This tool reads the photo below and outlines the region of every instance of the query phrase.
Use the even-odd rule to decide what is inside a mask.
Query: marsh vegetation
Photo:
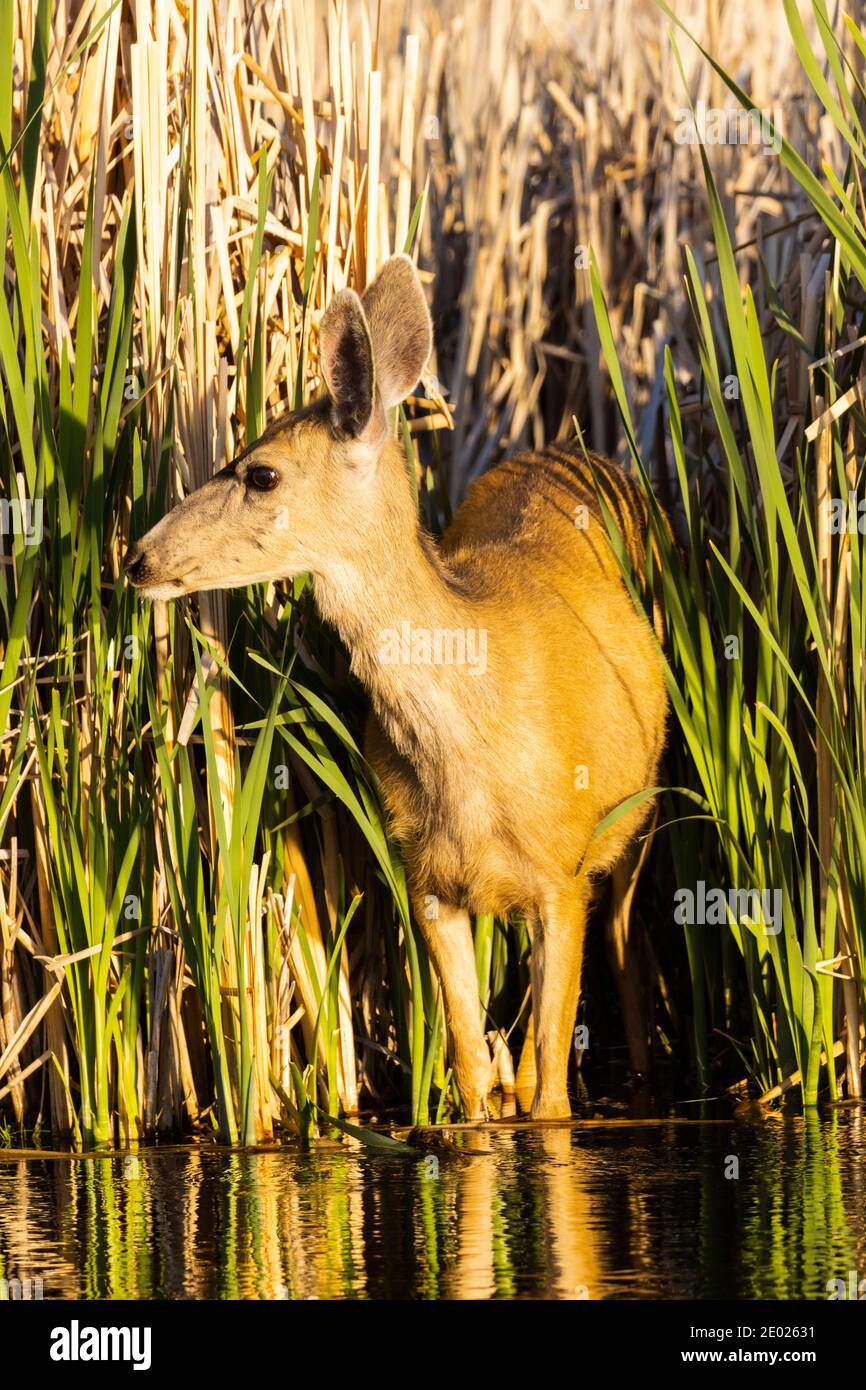
[[[831,520],[860,514],[865,260],[863,32],[853,16],[831,26],[825,5],[677,4],[616,0],[599,24],[592,7],[479,0],[458,6],[222,0],[17,0],[0,8],[0,214],[6,267],[0,305],[0,470],[5,508],[0,599],[0,1108],[10,1138],[37,1127],[85,1145],[215,1129],[226,1143],[267,1141],[280,1128],[310,1138],[330,1116],[393,1111],[425,1124],[457,1111],[440,1000],[359,742],[364,703],[336,637],[316,619],[305,581],[200,596],[192,605],[139,604],[120,576],[125,545],[278,418],[320,391],[317,326],[335,288],[364,285],[387,254],[407,247],[417,259],[436,323],[436,356],[396,423],[424,523],[437,533],[474,477],[506,453],[568,434],[623,460],[670,514],[676,542],[656,524],[673,715],[658,827],[638,901],[658,1060],[692,1097],[724,1089],[802,1103],[860,1097],[866,908],[866,593],[860,529]],[[479,996],[507,1083],[526,1027],[526,924],[480,916],[474,924]],[[780,896],[779,921],[675,922],[676,892],[698,885]],[[579,1019],[590,1027],[589,1068],[623,1047],[606,1007],[610,984],[598,951]],[[697,107],[768,112],[746,144],[681,138]]]

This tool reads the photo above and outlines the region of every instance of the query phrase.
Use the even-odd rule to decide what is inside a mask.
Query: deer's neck
[[[377,716],[394,744],[415,766],[423,782],[448,753],[455,754],[475,723],[487,655],[487,632],[478,616],[477,600],[471,598],[417,527],[413,504],[406,488],[406,506],[386,509],[363,530],[365,543],[314,579],[314,590],[321,613],[337,628],[351,655],[351,667],[368,690]]]

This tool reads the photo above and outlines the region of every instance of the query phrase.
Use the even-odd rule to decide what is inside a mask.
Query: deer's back
[[[586,454],[575,444],[553,444],[541,451],[523,453],[493,468],[474,484],[441,541],[442,554],[455,557],[465,548],[495,546],[518,547],[523,556],[544,566],[562,555],[570,566],[589,562],[599,539],[606,543],[604,560],[613,559],[601,503],[601,495],[625,543],[633,563],[642,564],[648,516],[645,497],[636,482],[612,461],[593,453]]]

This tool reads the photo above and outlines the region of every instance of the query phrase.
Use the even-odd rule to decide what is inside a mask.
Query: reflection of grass
[[[841,1131],[838,1116],[832,1114],[823,1122],[813,1111],[798,1121],[789,1121],[779,1130],[774,1126],[749,1136],[748,1151],[743,1155],[741,1174],[747,1165],[757,1180],[728,1183],[727,1221],[731,1221],[730,1202],[734,1201],[737,1257],[743,1283],[743,1297],[753,1299],[779,1299],[801,1297],[827,1298],[827,1281],[856,1267],[855,1247],[844,1210],[839,1145]],[[721,1212],[708,1230],[702,1261],[702,1277],[709,1295],[719,1280]]]
[[[67,1188],[69,1215],[57,1236],[61,1249],[74,1243],[84,1254],[79,1269],[81,1281],[80,1297],[88,1299],[149,1297],[160,1271],[154,1260],[152,1195],[147,1186],[149,1178],[147,1164],[142,1160],[133,1171],[116,1159],[98,1158],[82,1166],[55,1164],[57,1183]]]

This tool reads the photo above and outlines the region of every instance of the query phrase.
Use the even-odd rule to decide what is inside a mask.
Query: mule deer
[[[388,260],[362,297],[342,289],[324,312],[319,331],[320,363],[328,395],[286,417],[131,546],[125,562],[127,576],[147,597],[164,598],[310,573],[319,611],[339,632],[372,702],[365,747],[404,857],[414,910],[441,984],[456,1082],[468,1117],[485,1116],[491,1063],[480,1013],[469,913],[525,914],[532,932],[531,973],[535,1072],[534,1117],[568,1116],[567,1067],[579,993],[585,922],[595,880],[630,854],[647,809],[644,804],[593,838],[598,821],[622,800],[653,784],[664,738],[666,701],[661,661],[650,626],[627,594],[598,503],[599,486],[636,561],[640,559],[647,509],[637,485],[611,463],[557,445],[506,461],[476,481],[439,546],[420,529],[400,447],[390,435],[387,412],[413,390],[432,350],[431,322],[420,282],[408,257]]]

